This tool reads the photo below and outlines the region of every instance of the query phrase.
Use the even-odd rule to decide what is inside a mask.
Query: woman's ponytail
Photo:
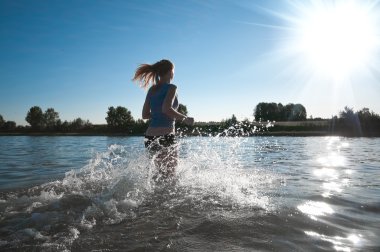
[[[156,81],[158,75],[156,72],[154,68],[154,65],[146,64],[141,64],[136,70],[135,74],[132,80],[140,82],[141,87],[146,88],[150,85],[149,84],[154,82],[155,81]]]
[[[135,81],[140,82],[141,87],[146,88],[152,83],[152,85],[153,85],[159,82],[160,77],[167,73],[167,72],[172,70],[175,66],[168,60],[163,60],[159,61],[154,64],[142,64],[137,68],[134,76],[132,80]]]

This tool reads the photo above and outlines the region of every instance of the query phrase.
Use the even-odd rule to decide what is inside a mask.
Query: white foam
[[[5,209],[6,216],[15,215],[19,213],[32,213],[28,222],[32,227],[22,230],[23,234],[37,239],[46,240],[45,245],[53,247],[61,244],[60,250],[65,250],[80,234],[79,229],[91,229],[98,224],[115,224],[129,218],[133,218],[142,204],[162,204],[169,209],[180,207],[221,209],[258,208],[271,209],[271,197],[264,192],[277,180],[276,176],[267,172],[260,172],[254,167],[247,167],[242,164],[241,146],[245,143],[246,139],[237,137],[231,138],[210,137],[206,139],[200,138],[184,139],[180,140],[179,154],[180,158],[174,179],[169,183],[156,183],[152,178],[157,171],[154,163],[143,149],[131,150],[119,145],[111,145],[106,152],[96,153],[86,166],[80,169],[67,172],[62,180],[49,183],[30,189],[30,194],[19,197],[8,197],[12,204]],[[55,233],[53,225],[62,221],[67,226],[66,230],[61,230],[50,238],[42,235],[37,229]],[[43,210],[45,205],[48,212],[36,212],[37,208]],[[62,215],[68,217],[61,220]],[[70,197],[75,195],[80,195],[80,197]]]

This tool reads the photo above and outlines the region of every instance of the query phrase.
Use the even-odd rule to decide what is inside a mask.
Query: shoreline
[[[345,134],[341,132],[337,132],[331,133],[333,132],[319,131],[275,131],[271,132],[265,131],[267,132],[259,132],[249,135],[242,135],[238,137],[249,137],[272,136],[276,136],[299,137],[314,137],[318,136],[323,137],[330,136],[353,137],[380,137],[380,135],[366,135],[358,136],[349,134]],[[119,137],[144,136],[144,134],[139,134],[117,133],[105,133],[87,132],[89,133],[81,132],[72,132],[68,133],[58,132],[27,132],[29,133],[23,132],[0,132],[0,136],[79,136],[77,137],[84,136],[96,136]],[[210,137],[207,135],[196,135],[190,134],[186,136],[193,137],[197,136],[206,137]],[[228,137],[227,135],[222,137]],[[229,137],[234,137],[233,135]]]

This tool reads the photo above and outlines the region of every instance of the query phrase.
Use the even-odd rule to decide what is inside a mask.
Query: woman
[[[154,161],[161,175],[166,178],[174,174],[175,167],[177,166],[177,160],[178,156],[177,152],[175,134],[175,121],[177,120],[189,125],[193,125],[195,120],[191,117],[187,117],[177,111],[179,105],[176,92],[177,88],[175,85],[170,83],[174,76],[174,64],[168,60],[164,59],[153,64],[143,64],[138,67],[132,80],[140,82],[142,87],[146,88],[150,87],[147,93],[142,112],[142,119],[150,119],[149,126],[145,134],[145,146],[150,152],[154,154]]]

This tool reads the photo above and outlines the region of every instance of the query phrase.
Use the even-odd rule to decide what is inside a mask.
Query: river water
[[[190,137],[179,139],[179,162],[174,179],[168,182],[154,181],[155,166],[143,147],[143,137],[68,137],[1,136],[0,141],[0,251],[380,251],[380,138],[302,137]]]

